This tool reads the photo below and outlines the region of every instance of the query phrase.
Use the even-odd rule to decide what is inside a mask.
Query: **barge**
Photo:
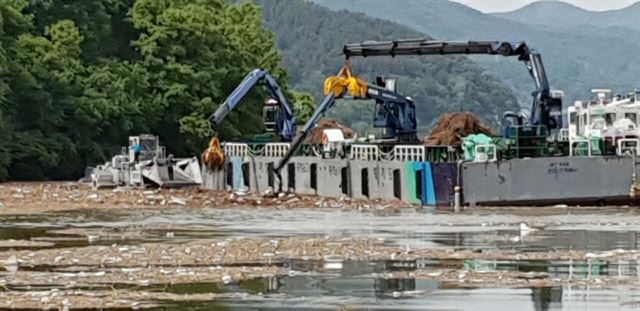
[[[301,131],[296,130],[295,121],[274,79],[264,72],[248,76],[210,119],[213,129],[236,106],[247,90],[261,80],[266,80],[268,93],[280,104],[277,127],[284,142],[261,144],[226,142],[215,166],[206,162],[202,175],[204,188],[232,191],[280,191],[321,196],[397,200],[411,204],[432,205],[457,209],[464,205],[631,204],[635,203],[638,186],[636,178],[637,163],[636,156],[640,151],[638,115],[640,111],[640,92],[614,97],[606,90],[596,90],[597,100],[577,103],[563,111],[563,92],[551,89],[540,53],[532,49],[524,42],[476,41],[463,42],[411,39],[403,40],[346,44],[342,51],[348,61],[336,76],[326,78],[324,90],[326,96]],[[425,146],[417,139],[415,104],[412,99],[396,93],[396,82],[379,76],[372,85],[352,75],[349,57],[456,55],[480,54],[515,57],[524,64],[535,84],[532,107],[528,113],[505,112],[501,121],[502,136],[495,138],[468,132],[461,146]],[[304,141],[326,110],[339,98],[375,100],[374,127],[382,128],[383,140],[394,141],[395,145],[358,142],[346,143],[330,156],[317,150],[336,146],[315,146]],[[211,149],[206,156],[212,157]]]
[[[466,157],[462,146],[388,145],[356,142],[330,146],[307,144],[291,158],[282,171],[280,180],[273,172],[273,168],[286,154],[292,143],[281,142],[261,144],[223,142],[225,164],[217,171],[203,166],[202,179],[204,188],[225,191],[271,192],[280,189],[285,192],[338,198],[398,200],[411,204],[453,209],[457,206],[468,206],[581,204],[585,205],[634,204],[638,202],[636,195],[638,190],[637,174],[640,164],[636,157],[640,149],[637,115],[640,111],[640,92],[614,97],[607,92],[598,91],[597,100],[577,103],[567,109],[569,124],[554,135],[548,136],[540,126],[511,126],[510,138],[494,137],[491,144],[466,146],[475,150],[473,159]],[[341,148],[340,152],[324,152],[328,148]]]
[[[290,193],[338,198],[400,200],[407,203],[455,209],[455,194],[460,193],[460,204],[468,206],[489,205],[620,204],[632,204],[637,202],[635,171],[640,167],[640,163],[632,155],[547,157],[499,160],[444,162],[436,160],[429,161],[428,153],[437,146],[395,146],[393,154],[382,156],[376,145],[352,145],[348,159],[329,159],[313,155],[293,157],[283,172],[280,181],[271,169],[279,159],[278,154],[266,151],[288,146],[267,144],[258,148],[265,150],[263,154],[255,153],[256,146],[239,143],[226,143],[224,149],[230,160],[220,169],[215,171],[203,166],[202,179],[204,188],[213,190],[268,193],[280,188]]]

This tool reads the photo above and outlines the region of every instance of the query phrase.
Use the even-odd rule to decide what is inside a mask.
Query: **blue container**
[[[414,172],[416,176],[416,195],[420,200],[422,205],[435,206],[437,201],[436,198],[435,188],[432,171],[431,163],[427,162],[413,162],[413,166]]]

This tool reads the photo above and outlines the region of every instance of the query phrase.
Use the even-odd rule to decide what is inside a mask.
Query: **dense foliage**
[[[291,85],[296,89],[310,92],[320,101],[323,81],[327,76],[336,74],[344,63],[344,57],[340,55],[342,47],[346,43],[368,40],[384,40],[421,37],[419,33],[393,23],[343,11],[337,13],[308,2],[298,1],[259,1],[263,6],[264,24],[275,33],[277,46],[283,52],[283,64],[289,73]],[[441,113],[452,111],[472,111],[486,121],[495,124],[495,117],[517,106],[516,100],[511,91],[485,70],[465,57],[432,57],[377,58],[352,59],[354,73],[372,82],[377,75],[397,78],[397,92],[413,98],[416,103],[419,128],[423,135]],[[330,115],[363,133],[370,130],[373,116],[373,104],[368,105],[340,100]]]
[[[260,8],[252,3],[230,4],[221,0],[11,0],[0,2],[0,179],[65,179],[79,176],[85,167],[108,159],[126,142],[127,136],[143,132],[158,134],[171,152],[181,155],[197,154],[211,134],[205,119],[249,71],[256,67],[266,68],[285,85],[287,75],[279,65],[280,56],[275,48],[273,35],[262,27]],[[260,132],[262,94],[251,94],[254,102],[240,105],[220,130],[222,137],[231,138]],[[310,97],[302,93],[290,94],[304,103],[297,110],[310,109]]]

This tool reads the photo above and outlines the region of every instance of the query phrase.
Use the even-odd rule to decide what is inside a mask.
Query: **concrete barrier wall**
[[[383,162],[359,161],[349,161],[350,169],[350,178],[351,194],[353,198],[360,199],[368,199],[401,200],[408,203],[421,203],[421,199],[417,197],[416,190],[415,171],[413,165],[414,162],[395,162],[387,161]]]
[[[436,201],[436,205],[440,207],[453,207],[455,191],[455,187],[457,184],[458,177],[457,170],[458,168],[457,163],[434,163],[431,165]]]
[[[423,175],[420,182],[416,181],[416,166],[423,170],[424,162],[362,161],[353,161],[338,159],[322,159],[306,157],[295,157],[281,170],[282,182],[282,190],[303,195],[314,195],[338,198],[347,197],[362,199],[400,200],[412,204],[426,203],[419,194],[426,190],[416,190],[417,186],[425,187],[426,180],[432,177]],[[279,190],[278,179],[268,170],[280,159],[265,157],[246,157],[242,159],[243,169],[248,171],[243,173],[243,184],[247,185],[250,192],[262,193],[268,189]],[[203,187],[215,190],[232,191],[234,183],[239,183],[232,180],[239,175],[233,174],[231,164],[227,163],[224,167],[216,172],[203,167]],[[367,183],[363,189],[363,182]]]
[[[270,188],[269,165],[274,162],[278,159],[263,157],[247,157],[247,162],[249,163],[250,173],[250,192],[262,193]],[[273,180],[273,184],[277,183],[277,179],[274,175]]]
[[[461,173],[463,202],[468,205],[481,204],[485,205],[517,203],[536,204],[558,203],[594,199],[628,198],[631,184],[633,161],[630,157],[558,157],[550,158],[515,159],[502,162],[464,163],[461,167]],[[365,161],[295,157],[282,171],[282,190],[304,195],[314,195],[339,198],[400,200],[412,204],[451,206],[453,197],[453,188],[457,181],[456,164],[431,164],[425,162]],[[263,192],[268,189],[279,190],[278,180],[269,170],[280,158],[256,157],[244,157],[243,164],[245,182],[251,192]],[[216,172],[203,168],[203,188],[231,191],[229,166],[225,166]],[[640,170],[640,161],[636,165]]]
[[[349,197],[351,192],[349,173],[349,164],[347,160],[326,159],[320,160],[317,159],[313,162],[317,162],[317,195],[336,198],[343,197]]]
[[[206,167],[202,167],[202,176],[203,182],[202,187],[209,189],[216,190],[220,191],[225,190],[225,174],[224,169],[216,170],[212,170]]]
[[[466,163],[462,165],[462,181],[463,199],[466,204],[490,204],[522,202],[542,203],[551,201],[556,202],[569,202],[583,200],[598,200],[608,198],[621,198],[628,197],[632,178],[633,162],[630,157],[556,157],[548,158],[514,159],[502,162],[472,163]]]
[[[313,158],[303,157],[295,157],[291,160],[295,168],[293,177],[295,186],[294,192],[298,194],[305,195],[318,195],[318,181],[319,183],[318,174],[318,160]]]

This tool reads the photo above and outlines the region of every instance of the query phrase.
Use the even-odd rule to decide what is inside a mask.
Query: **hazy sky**
[[[459,2],[483,12],[503,12],[512,11],[522,7],[533,2],[540,1],[542,0],[450,0],[452,1]],[[604,11],[618,9],[626,7],[638,1],[639,0],[560,0],[591,11]]]

